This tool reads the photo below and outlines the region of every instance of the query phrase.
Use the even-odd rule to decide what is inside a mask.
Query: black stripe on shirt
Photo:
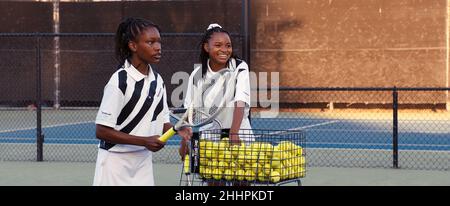
[[[163,96],[155,109],[153,116],[151,121],[155,121],[159,114],[162,112],[164,103],[164,98],[165,100],[164,96]],[[161,95],[163,95],[162,93]]]
[[[141,96],[142,89],[144,84],[144,79],[140,80],[142,81],[136,82],[134,90],[131,98],[130,99],[121,111],[117,119],[117,125],[121,125],[131,113],[132,112]]]
[[[128,134],[136,127],[148,111],[150,108],[153,102],[157,85],[157,73],[153,71],[155,75],[155,80],[151,82],[149,90],[149,94],[146,99],[142,107],[136,116],[124,127],[119,131],[121,131]]]
[[[123,71],[120,71],[118,75],[119,83],[119,89],[121,90],[124,95],[127,87],[127,74],[125,70],[121,70]]]

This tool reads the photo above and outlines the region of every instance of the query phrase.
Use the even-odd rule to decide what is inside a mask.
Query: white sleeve
[[[235,96],[234,101],[242,101],[246,103],[248,107],[249,105],[250,107],[250,86],[249,75],[249,71],[248,69],[244,69],[244,70],[238,73],[237,75],[237,79],[236,88],[235,87],[236,92]]]
[[[117,123],[117,119],[123,107],[124,101],[124,95],[121,91],[117,85],[114,85],[109,83],[105,86],[103,96],[99,110],[96,119],[95,123],[114,128],[115,127]]]

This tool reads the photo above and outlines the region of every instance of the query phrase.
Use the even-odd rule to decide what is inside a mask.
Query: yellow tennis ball
[[[250,149],[253,151],[260,151],[262,146],[260,142],[254,142],[250,144]]]
[[[258,178],[257,176],[258,181],[264,182],[268,180],[268,176],[263,172],[259,173],[258,174]]]
[[[236,174],[236,179],[240,181],[244,180],[245,175],[245,171],[241,169],[240,169],[236,171],[235,176]]]
[[[212,169],[216,169],[217,168],[219,163],[216,161],[214,160],[212,160],[208,162],[208,166]]]
[[[238,164],[241,166],[245,166],[245,155],[239,155],[236,159]]]
[[[264,152],[263,152],[259,153],[259,154],[257,162],[261,164],[264,164],[269,162],[269,159]]]
[[[222,171],[223,171],[228,168],[228,163],[224,162],[225,161],[222,161],[218,162],[218,163],[217,167]]]
[[[220,180],[222,177],[222,172],[219,168],[215,168],[217,169],[214,169],[212,173],[212,177],[217,180]]]
[[[230,149],[232,156],[236,158],[239,154],[241,149],[240,146],[236,145],[234,145],[230,147]]]
[[[212,177],[212,170],[209,168],[208,167],[204,167],[203,169],[203,173],[202,171],[202,168],[200,168],[200,173],[202,177],[208,179]]]
[[[280,158],[278,157],[272,157],[271,166],[273,168],[280,168],[282,163],[281,162]]]
[[[293,156],[302,156],[303,154],[303,148],[301,146],[295,145],[292,151]]]
[[[206,140],[200,140],[199,143],[199,149],[203,149],[206,148],[207,142]]]
[[[208,164],[208,160],[209,162],[208,158],[200,156],[199,159],[200,166],[207,166]]]
[[[280,172],[281,175],[281,179],[284,180],[289,178],[288,170],[283,168],[283,169],[280,170],[281,174]]]
[[[226,150],[224,151],[223,151],[219,154],[218,158],[220,161],[229,162],[232,160],[232,155],[230,151]]]
[[[200,151],[200,158],[202,158],[202,156],[209,159],[212,159],[213,155],[213,150],[209,149],[204,149],[206,150]]]
[[[234,162],[236,161],[231,161],[229,164],[229,168],[235,170],[236,170],[240,168],[238,163]]]
[[[225,137],[221,139],[220,142],[225,144],[227,148],[229,145],[230,141],[228,137]]]
[[[253,172],[257,174],[258,172],[262,170],[262,167],[261,169],[259,164],[255,162],[255,163],[252,164],[251,168]]]
[[[223,174],[223,176],[226,180],[230,181],[234,178],[234,174],[233,170],[230,169],[226,169]]]
[[[250,154],[252,155],[248,155],[245,157],[246,163],[252,164],[256,162],[257,162],[258,158],[258,155],[256,154]]]
[[[256,180],[255,179],[256,177],[254,176],[256,176],[254,172],[251,170],[246,170],[245,173],[245,180],[250,181]]]
[[[264,164],[263,169],[264,174],[269,175],[271,171],[271,165],[267,163],[268,164]]]
[[[281,178],[281,177],[280,173],[276,171],[272,171],[270,176],[270,180],[275,183],[279,182]]]
[[[279,158],[277,159],[281,158],[281,152],[279,148],[278,147],[274,147],[272,154],[272,158]]]

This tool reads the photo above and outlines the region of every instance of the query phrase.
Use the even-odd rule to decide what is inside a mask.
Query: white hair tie
[[[211,24],[210,24],[207,29],[208,30],[212,29],[217,27],[222,28],[219,24],[215,23]]]

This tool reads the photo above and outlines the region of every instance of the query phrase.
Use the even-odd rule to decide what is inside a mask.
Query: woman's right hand
[[[153,152],[156,152],[163,148],[165,145],[165,143],[159,140],[160,135],[156,135],[145,138],[145,144],[144,146],[149,150]]]

